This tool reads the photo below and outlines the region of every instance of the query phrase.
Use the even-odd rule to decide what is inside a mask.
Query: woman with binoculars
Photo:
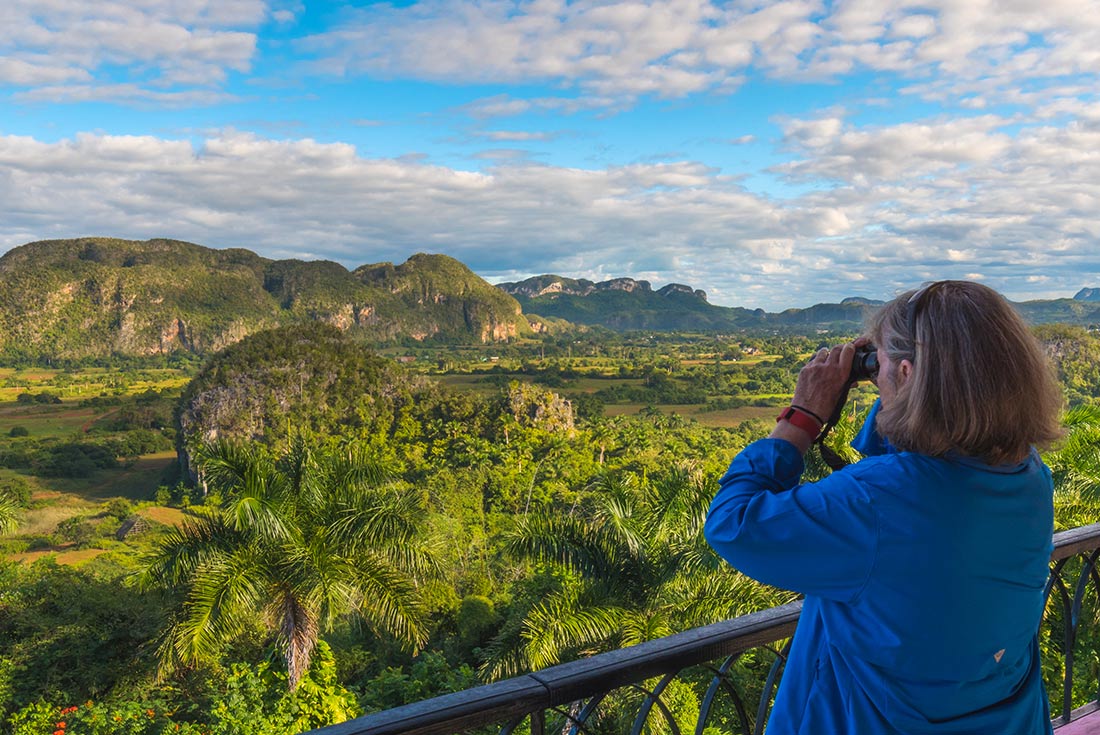
[[[734,567],[763,582],[805,594],[805,601],[767,729],[768,735],[916,733],[1035,735],[1052,731],[1042,680],[1037,639],[1053,531],[1052,477],[1035,449],[1059,436],[1060,390],[1042,349],[1011,305],[995,291],[971,281],[938,281],[899,296],[872,315],[865,338],[817,352],[800,373],[791,407],[782,412],[770,436],[749,445],[733,460],[712,503],[705,528],[708,543]],[[852,444],[865,458],[814,483],[800,484],[804,456],[851,385],[855,355],[877,349],[879,397]]]

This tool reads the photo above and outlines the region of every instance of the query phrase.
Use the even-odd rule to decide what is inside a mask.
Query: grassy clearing
[[[51,491],[87,502],[100,502],[116,497],[121,497],[133,501],[150,500],[157,487],[161,484],[162,476],[177,459],[174,450],[140,456],[132,464],[115,469],[99,471],[89,476],[80,478],[36,478],[39,484],[45,491]]]
[[[107,409],[62,404],[50,405],[26,405],[10,403],[0,405],[0,435],[7,435],[13,427],[20,426],[27,429],[29,437],[34,439],[51,438],[67,438],[84,433],[90,425],[107,412]]]
[[[757,419],[767,422],[773,421],[780,409],[775,407],[768,407],[748,406],[718,411],[699,411],[700,407],[694,406],[692,407],[683,407],[693,409],[692,413],[684,413],[685,416],[690,416],[706,426],[730,428],[735,428],[745,421]]]
[[[91,512],[96,508],[95,504],[88,503],[72,497],[61,496],[56,498],[48,505],[29,509],[23,516],[16,534],[20,536],[42,536],[54,533],[60,523],[75,516]]]
[[[107,499],[114,497],[122,497],[132,500],[148,500],[159,484],[165,472],[177,459],[175,452],[172,450],[140,456],[132,466],[124,468],[119,472],[100,473],[107,476],[84,490],[88,498]]]
[[[673,414],[693,419],[706,426],[730,428],[735,428],[743,422],[754,419],[772,421],[780,410],[775,407],[764,407],[748,406],[718,411],[704,411],[702,405],[665,404],[653,406],[664,414]],[[612,404],[605,406],[604,414],[609,417],[638,415],[648,404],[632,403],[630,404]]]
[[[44,557],[53,557],[57,564],[77,566],[87,563],[105,554],[116,561],[123,558],[139,559],[148,549],[148,537],[145,533],[116,542],[113,535],[120,522],[102,513],[102,504],[85,502],[71,495],[54,494],[49,504],[28,510],[15,533],[3,537],[9,552],[13,546],[25,549],[33,538],[32,550],[16,551],[6,554],[7,559],[29,564]],[[106,528],[109,533],[106,539],[99,537],[89,545],[79,547],[73,542],[59,540],[57,535],[59,527],[64,521],[77,516],[83,517],[101,529]],[[137,509],[136,514],[148,519],[158,526],[181,526],[186,519],[194,514],[187,511],[165,506],[146,505]],[[44,541],[47,548],[41,548]]]

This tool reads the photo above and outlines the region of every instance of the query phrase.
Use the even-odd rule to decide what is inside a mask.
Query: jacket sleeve
[[[878,522],[871,496],[852,465],[816,483],[798,485],[804,467],[801,455],[791,443],[777,439],[763,439],[749,445],[734,460],[720,482],[720,490],[712,502],[704,528],[706,540],[719,555],[742,572],[762,582],[782,588],[850,603],[859,596],[872,571],[878,546]]]

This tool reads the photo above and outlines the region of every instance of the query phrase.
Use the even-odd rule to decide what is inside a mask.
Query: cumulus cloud
[[[1040,5],[1006,0],[780,0],[729,3],[718,0],[425,0],[410,4],[373,3],[343,10],[333,28],[297,40],[295,48],[313,57],[307,68],[326,75],[430,80],[451,83],[552,84],[561,95],[519,100],[505,95],[472,103],[467,111],[481,117],[533,111],[625,110],[642,97],[677,98],[700,93],[731,94],[750,73],[783,79],[832,79],[855,71],[888,72],[908,80],[910,94],[980,108],[1021,95],[1021,81],[1036,80],[1043,84],[1027,93],[1042,95],[1048,84],[1100,74],[1100,16],[1093,0],[1051,0]],[[55,99],[89,85],[124,90],[126,86],[211,88],[225,83],[230,73],[249,71],[258,53],[256,31],[267,21],[290,27],[303,9],[301,3],[258,0],[105,0],[93,4],[77,0],[7,0],[0,9],[0,83],[24,89],[34,99]]]
[[[1056,0],[1040,5],[1002,0],[850,0],[826,3],[815,0],[775,0],[763,3],[726,3],[715,0],[575,0],[485,0],[457,3],[446,0],[424,0],[410,6],[372,4],[350,15],[339,27],[301,40],[300,47],[316,56],[314,69],[327,73],[427,79],[450,82],[552,83],[606,106],[627,105],[642,95],[673,98],[705,91],[730,91],[749,68],[777,78],[831,78],[857,70],[893,72],[911,80],[910,92],[940,99],[969,87],[980,87],[986,97],[1015,95],[1021,79],[1055,80],[1100,72],[1100,17],[1092,0]],[[539,106],[539,102],[502,99],[484,101],[481,114],[512,114]]]
[[[149,89],[164,91],[181,87],[207,88],[224,82],[229,72],[248,72],[256,49],[256,37],[252,30],[267,17],[267,4],[262,0],[144,0],[137,2],[106,0],[90,3],[79,0],[7,0],[0,11],[0,84],[24,89],[31,99],[116,99],[124,101],[150,94]],[[136,86],[141,88],[141,94],[129,91]]]
[[[270,257],[322,257],[353,265],[384,260],[402,261],[415,251],[447,252],[494,281],[541,273],[597,278],[628,275],[662,283],[679,281],[707,291],[713,302],[775,309],[856,295],[885,297],[920,280],[977,273],[1015,298],[1072,293],[1098,279],[1100,182],[1100,129],[1082,125],[1036,125],[1007,140],[996,119],[983,117],[960,127],[959,121],[858,130],[843,121],[787,121],[787,131],[800,147],[799,174],[832,178],[833,183],[783,201],[751,192],[733,178],[697,161],[668,161],[591,170],[503,160],[482,171],[466,171],[417,160],[362,157],[353,145],[263,138],[231,131],[201,142],[86,134],[51,144],[26,137],[0,137],[0,195],[7,213],[0,227],[0,246],[8,248],[36,238],[94,234],[142,238],[168,235],[218,247],[246,246]],[[869,177],[844,176],[841,162],[854,156],[877,157]],[[906,166],[931,150],[935,177],[910,177]],[[965,134],[970,155],[934,142]]]

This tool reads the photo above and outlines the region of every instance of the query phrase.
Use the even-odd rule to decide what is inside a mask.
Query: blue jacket
[[[768,734],[853,735],[948,733],[955,735],[1041,735],[1052,730],[1039,664],[1037,637],[1053,543],[1052,476],[1035,451],[1020,465],[992,466],[964,457],[937,458],[894,450],[874,432],[877,402],[853,446],[868,457],[818,482],[799,485],[804,463],[795,446],[782,440],[762,439],[746,447],[732,462],[711,505],[705,527],[706,538],[716,552],[742,572],[768,584],[805,594],[804,606],[767,730]]]

